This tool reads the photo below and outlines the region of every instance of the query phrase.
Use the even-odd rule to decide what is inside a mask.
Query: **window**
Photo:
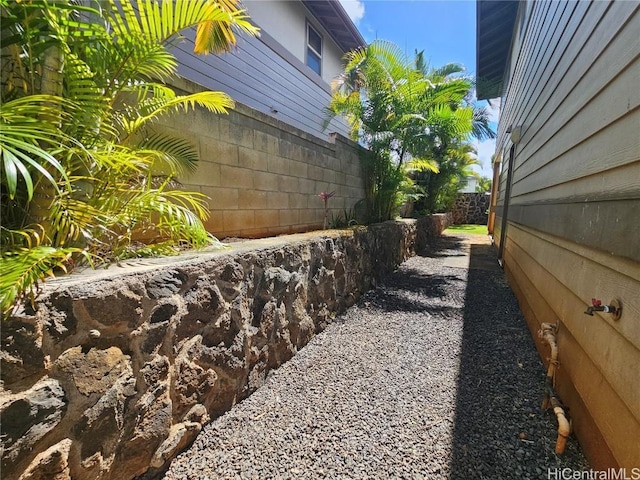
[[[321,75],[322,55],[322,36],[307,22],[307,41],[306,64],[319,75]]]

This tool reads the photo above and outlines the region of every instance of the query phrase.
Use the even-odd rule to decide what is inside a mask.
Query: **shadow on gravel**
[[[571,437],[563,457],[554,454],[556,426],[551,414],[540,409],[545,373],[524,318],[499,266],[492,245],[470,242],[470,259],[463,316],[464,321],[456,404],[453,450],[450,462],[450,476],[451,480],[484,479],[548,479],[548,469],[565,468],[580,470],[588,468],[575,439]],[[443,247],[452,241],[445,238]]]
[[[416,255],[431,258],[456,257],[465,256],[460,251],[463,247],[464,242],[462,238],[449,235],[443,236],[429,242],[423,250],[416,252]]]
[[[436,305],[432,299],[436,298],[445,299],[451,283],[460,281],[459,277],[439,274],[428,275],[418,274],[416,270],[406,269],[399,275],[393,275],[393,281],[385,284],[385,288],[376,292],[376,299],[371,303],[378,309],[389,312],[421,312],[434,315],[444,312],[457,309],[448,305]]]

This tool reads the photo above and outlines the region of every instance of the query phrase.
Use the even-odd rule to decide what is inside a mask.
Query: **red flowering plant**
[[[317,195],[323,200],[324,206],[324,210],[325,210],[324,214],[323,229],[327,229],[328,225],[328,215],[329,211],[328,206],[328,200],[335,195],[336,191],[331,191],[333,192],[321,192]]]

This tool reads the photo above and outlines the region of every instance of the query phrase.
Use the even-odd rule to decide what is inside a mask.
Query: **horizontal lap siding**
[[[210,89],[223,91],[236,100],[315,136],[326,139],[329,132],[337,132],[347,136],[348,129],[344,121],[335,119],[325,131],[322,127],[325,120],[325,110],[330,100],[329,87],[323,88],[311,80],[259,39],[242,37],[233,53],[221,55],[197,55],[193,53],[193,34],[189,33],[185,40],[173,48],[179,62],[178,73],[185,78]]]
[[[638,2],[535,2],[529,14],[527,30],[512,58],[512,72],[502,106],[498,143],[503,152],[494,237],[500,239],[508,167],[509,127],[521,126],[521,138],[516,148],[504,254],[505,268],[534,334],[542,321],[560,322],[559,345],[561,364],[558,380],[560,394],[571,409],[578,436],[595,467],[640,465],[640,342],[640,34],[640,18]],[[617,296],[623,303],[623,318],[616,322],[607,314],[590,317],[583,313],[594,296],[606,302]],[[546,348],[538,344],[543,359],[548,355]]]
[[[594,364],[578,341],[573,336],[570,330],[561,323],[558,335],[559,367],[556,371],[556,388],[564,404],[570,407],[574,432],[578,437],[593,468],[602,469],[621,463],[612,453],[617,447],[626,450],[623,456],[633,458],[637,456],[637,444],[628,440],[636,437],[639,431],[637,420],[615,392],[602,373]],[[537,332],[542,322],[562,322],[561,318],[551,306],[559,301],[552,296],[548,296],[549,292],[556,292],[560,295],[567,293],[568,289],[550,276],[513,242],[509,242],[505,252],[505,263],[507,276],[514,289],[528,323],[541,357],[548,367],[549,348],[537,338]],[[612,415],[599,415],[604,410],[615,413]],[[571,299],[572,295],[566,297]]]

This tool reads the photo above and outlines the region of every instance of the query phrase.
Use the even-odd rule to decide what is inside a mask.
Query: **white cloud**
[[[497,99],[492,99],[490,104],[487,104],[487,109],[490,115],[489,119],[492,123],[493,122],[497,123],[499,119],[501,103],[501,99],[499,98],[495,98]]]
[[[365,9],[364,4],[362,0],[340,0],[340,2],[347,13],[353,22],[358,25],[359,21],[363,18],[365,13]]]
[[[477,150],[477,157],[481,165],[473,167],[483,176],[491,178],[493,174],[491,162],[491,157],[495,152],[495,147],[496,143],[495,139],[491,139],[480,142],[476,140],[474,143]]]
[[[474,167],[474,169],[483,176],[492,178],[493,174],[493,169],[491,161],[491,156],[495,154],[496,146],[496,139],[490,139],[483,141],[474,140],[474,145],[477,151],[477,157],[480,164]],[[481,106],[485,106],[489,115],[489,120],[491,127],[495,130],[497,129],[500,113],[500,98],[496,99],[492,99],[491,103],[483,101],[479,102]]]

